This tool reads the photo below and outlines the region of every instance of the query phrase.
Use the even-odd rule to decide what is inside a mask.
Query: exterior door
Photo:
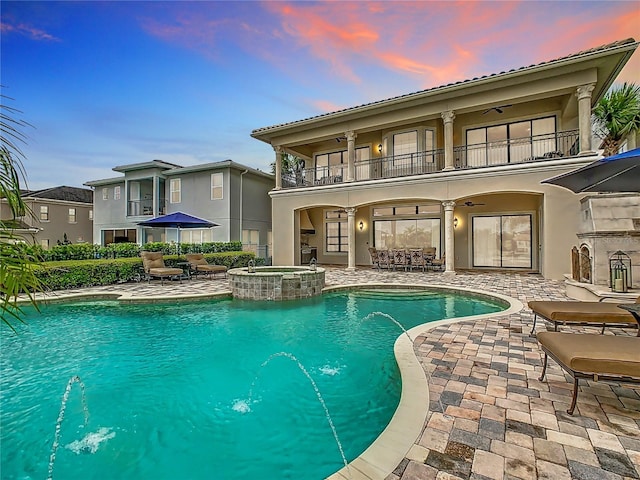
[[[529,214],[518,215],[476,216],[472,218],[473,266],[478,267],[513,268],[532,268],[532,216]]]

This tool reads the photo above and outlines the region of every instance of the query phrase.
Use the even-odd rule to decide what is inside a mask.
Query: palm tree
[[[604,156],[610,156],[618,153],[621,142],[630,134],[640,129],[640,86],[626,81],[623,85],[613,88],[600,99],[593,110],[593,117],[596,134],[603,139],[602,144],[604,151]]]
[[[33,267],[39,263],[30,253],[29,247],[21,236],[17,235],[14,230],[18,217],[24,216],[28,209],[21,196],[21,180],[27,177],[21,160],[25,158],[17,144],[25,142],[26,136],[21,132],[21,128],[30,125],[24,121],[15,118],[19,111],[3,103],[8,97],[2,96],[0,106],[0,198],[6,202],[12,215],[10,220],[0,220],[0,320],[15,331],[11,321],[15,320],[22,321],[21,317],[22,311],[17,301],[20,294],[26,294],[32,304],[38,308],[33,294],[41,288]]]

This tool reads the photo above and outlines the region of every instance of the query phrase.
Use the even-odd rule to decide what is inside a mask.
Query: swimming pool
[[[394,323],[380,316],[362,321],[371,312],[389,313],[407,329],[429,321],[498,311],[505,308],[503,302],[439,292],[384,293],[356,289],[288,303],[228,300],[135,305],[106,302],[48,305],[41,315],[29,314],[29,328],[21,328],[19,336],[2,330],[2,354],[0,358],[1,478],[46,478],[62,394],[71,376],[78,375],[84,384],[89,420],[85,428],[80,387],[74,386],[70,391],[53,471],[53,478],[117,478],[121,479],[200,478],[241,479],[322,478],[343,467],[343,461],[322,406],[310,381],[291,358],[273,355],[283,351],[296,357],[315,383],[325,403],[348,462],[360,454],[382,432],[398,405],[401,385],[393,352],[393,341],[402,333]]]

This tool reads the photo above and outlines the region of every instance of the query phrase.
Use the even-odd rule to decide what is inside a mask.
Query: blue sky
[[[29,143],[23,147],[29,189],[60,185],[81,186],[86,181],[119,176],[110,169],[117,165],[160,159],[184,166],[229,159],[269,172],[274,155],[271,147],[250,137],[252,129],[291,121],[431,87],[541,62],[628,37],[640,38],[640,5],[637,1],[539,2],[534,1],[412,2],[289,2],[285,1],[185,2],[97,2],[1,1],[1,79],[3,103],[22,111],[22,118],[34,127],[25,130]],[[635,54],[618,80],[640,81],[640,53]]]

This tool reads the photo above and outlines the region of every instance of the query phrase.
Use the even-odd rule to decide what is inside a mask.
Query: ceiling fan
[[[485,205],[485,203],[475,203],[471,201],[467,201],[462,204],[467,207],[472,207],[481,205]]]
[[[493,110],[494,110],[498,113],[502,114],[504,110],[502,109],[508,108],[513,106],[510,104],[506,105],[496,106],[490,108],[486,110],[482,113],[484,115]]]

